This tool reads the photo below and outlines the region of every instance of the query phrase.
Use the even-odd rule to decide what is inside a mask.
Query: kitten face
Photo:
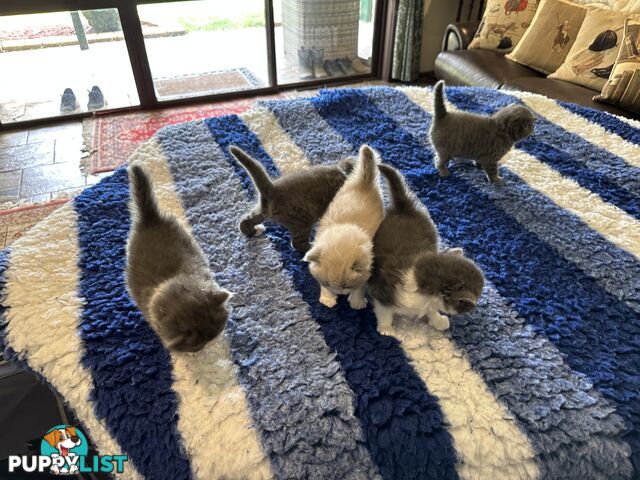
[[[502,120],[509,134],[514,141],[520,140],[532,134],[534,130],[535,115],[527,108],[521,105],[511,105],[497,113],[498,117]]]
[[[438,296],[442,302],[442,309],[445,313],[454,314],[466,313],[474,309],[481,294],[484,284],[484,278],[480,269],[470,260],[463,256],[461,249],[454,249],[440,254],[430,254],[420,257],[416,263],[414,269],[418,290],[428,295]]]
[[[159,289],[150,302],[150,311],[154,325],[167,347],[173,350],[184,352],[197,352],[222,332],[230,313],[227,301],[231,298],[231,294],[225,290],[219,290],[203,282],[196,282],[174,279]]]
[[[314,245],[305,256],[304,260],[309,262],[309,271],[321,285],[336,295],[343,295],[361,287],[369,279],[373,260],[372,243],[363,230],[354,225],[338,225],[325,229],[315,240]]]

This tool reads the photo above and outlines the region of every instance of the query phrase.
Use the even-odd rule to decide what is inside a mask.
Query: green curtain
[[[397,11],[392,70],[392,78],[396,80],[407,82],[417,80],[419,73],[419,68],[421,52],[423,9],[423,4],[424,0],[398,0],[398,7]]]

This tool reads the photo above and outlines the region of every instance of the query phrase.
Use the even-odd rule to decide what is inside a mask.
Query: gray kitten
[[[309,239],[313,226],[322,216],[334,197],[345,181],[347,174],[353,166],[353,159],[346,159],[334,166],[315,166],[287,174],[276,179],[271,178],[260,162],[254,159],[237,146],[230,146],[229,151],[249,174],[259,194],[259,199],[252,211],[243,217],[239,224],[240,231],[247,236],[256,236],[264,233],[264,227],[260,224],[269,218],[289,230],[294,248],[303,253],[310,249]]]
[[[443,94],[444,82],[439,80],[434,89],[434,112],[430,132],[430,138],[436,152],[435,164],[441,176],[448,176],[450,173],[447,167],[451,159],[458,157],[475,160],[476,166],[484,170],[489,181],[495,183],[501,182],[498,172],[498,163],[516,142],[530,135],[534,129],[535,115],[526,107],[519,105],[510,105],[489,116],[478,115],[466,112],[447,112]]]
[[[437,230],[427,210],[407,187],[401,174],[389,165],[382,164],[378,167],[387,179],[391,198],[385,217],[374,238],[374,267],[372,276],[369,281],[369,293],[373,300],[379,333],[389,334],[393,332],[392,322],[395,313],[418,318],[426,316],[433,327],[440,331],[449,328],[449,318],[439,312],[457,314],[471,311],[476,305],[484,284],[484,278],[480,269],[457,248],[439,253],[439,238]]]
[[[217,285],[209,268],[208,263],[200,247],[189,232],[174,217],[160,211],[153,192],[152,183],[142,167],[133,164],[129,170],[131,201],[132,225],[127,247],[126,283],[131,296],[147,320],[167,347],[176,351],[196,352],[222,332],[230,312],[227,302],[232,295]]]

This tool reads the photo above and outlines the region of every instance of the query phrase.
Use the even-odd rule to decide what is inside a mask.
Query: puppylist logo
[[[28,472],[46,472],[57,475],[73,475],[79,473],[99,472],[112,473],[123,473],[125,463],[129,458],[125,455],[88,456],[88,443],[86,437],[78,428],[67,425],[59,425],[50,429],[44,436],[40,445],[40,456],[15,455],[9,456],[9,472],[13,473],[18,469]]]

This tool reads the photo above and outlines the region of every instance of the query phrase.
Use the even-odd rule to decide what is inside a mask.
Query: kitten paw
[[[439,168],[438,170],[440,177],[447,177],[451,175],[449,170],[446,168]]]
[[[386,327],[382,327],[378,326],[377,330],[380,335],[389,336],[394,336],[395,334],[395,330],[392,326]]]
[[[337,301],[336,297],[333,297],[321,296],[319,300],[321,304],[329,308],[333,308],[337,303]]]
[[[449,318],[445,315],[438,314],[438,316],[429,319],[429,322],[433,328],[439,331],[443,331],[446,330],[450,327],[450,323]]]
[[[357,310],[365,308],[367,305],[367,299],[363,296],[360,297],[356,296],[354,298],[353,294],[349,294],[348,301],[351,308]]]
[[[253,236],[256,237],[260,236],[264,234],[266,230],[266,227],[262,224],[260,224],[255,227]]]

